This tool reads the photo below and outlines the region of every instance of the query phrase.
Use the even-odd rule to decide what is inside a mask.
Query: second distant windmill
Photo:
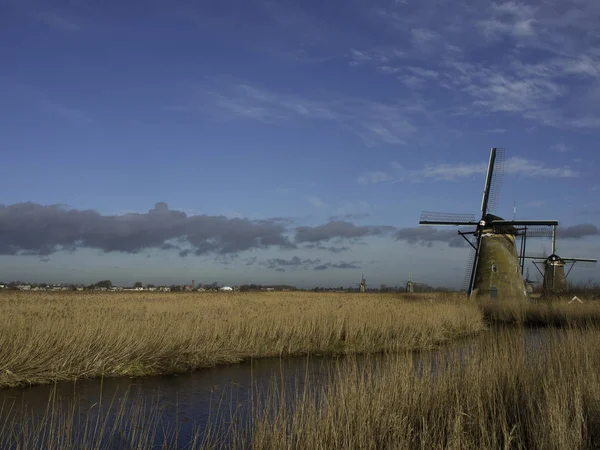
[[[552,233],[552,251],[550,256],[541,258],[535,257],[525,256],[525,258],[533,259],[533,263],[543,278],[542,295],[558,295],[567,293],[569,289],[567,279],[576,262],[588,265],[596,265],[597,259],[593,258],[566,258],[558,255],[556,247],[556,243],[557,227],[554,225]],[[570,264],[569,270],[565,273],[565,267]],[[543,270],[539,269],[543,266]]]
[[[400,281],[402,282],[399,282],[405,286],[405,292],[408,293],[414,293],[416,288],[419,286],[425,286],[425,284],[423,283],[417,282],[412,280],[412,277],[410,273],[407,281]]]

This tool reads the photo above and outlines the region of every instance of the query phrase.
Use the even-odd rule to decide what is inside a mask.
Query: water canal
[[[236,420],[249,420],[252,406],[262,399],[273,386],[282,387],[290,399],[309,382],[313,389],[329,381],[334,372],[343,371],[346,365],[355,364],[362,365],[369,370],[376,370],[377,362],[389,357],[384,354],[330,357],[314,356],[257,359],[236,364],[218,366],[183,374],[137,378],[106,378],[0,390],[1,418],[18,417],[23,412],[34,422],[41,422],[50,404],[54,404],[54,410],[72,416],[74,428],[89,426],[100,419],[108,430],[119,416],[120,407],[126,403],[138,405],[134,411],[124,409],[122,416],[136,415],[134,422],[143,427],[158,424],[154,448],[161,448],[163,434],[168,435],[176,427],[181,449],[196,436],[202,439],[208,428],[217,433],[224,433],[231,418],[235,416]],[[418,376],[424,371],[435,372],[440,365],[465,358],[474,353],[493,333],[514,331],[487,331],[475,337],[465,339],[435,350],[409,353],[403,356],[412,360],[414,375]],[[542,350],[546,331],[542,329],[521,330],[525,350],[532,358]],[[18,427],[21,421],[12,419],[6,423],[7,428]],[[127,448],[116,444],[108,448]],[[4,426],[0,418],[0,429]]]

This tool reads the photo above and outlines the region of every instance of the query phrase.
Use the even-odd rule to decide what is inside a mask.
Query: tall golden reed
[[[521,328],[494,330],[459,345],[432,352],[355,356],[331,360],[330,376],[288,389],[295,383],[276,377],[267,397],[253,396],[251,423],[224,409],[220,421],[207,430],[196,430],[184,441],[178,437],[178,425],[162,421],[160,402],[145,402],[134,397],[116,403],[101,415],[91,415],[79,422],[73,410],[56,407],[51,397],[47,413],[40,420],[17,412],[0,411],[0,447],[20,449],[36,448],[65,449],[135,448],[238,449],[449,449],[457,450],[534,449],[597,449],[600,445],[600,334],[597,329],[548,329],[534,332]]]
[[[295,292],[283,293],[68,293],[4,292],[0,297],[0,388],[28,384],[35,384],[86,377],[113,376],[138,376],[181,372],[223,363],[233,363],[249,358],[309,354],[338,354],[427,349],[459,337],[479,332],[484,328],[481,312],[476,305],[459,296],[413,296],[406,299],[396,294],[323,294]]]
[[[366,364],[352,364],[339,371],[323,386],[307,384],[293,395],[278,388],[280,382],[274,382],[269,399],[256,407],[251,433],[239,427],[239,448],[272,449],[536,449],[552,450],[600,448],[600,333],[596,330],[545,330],[542,334],[530,335],[522,327],[507,331],[495,331],[470,349],[427,356],[420,360],[397,354]]]

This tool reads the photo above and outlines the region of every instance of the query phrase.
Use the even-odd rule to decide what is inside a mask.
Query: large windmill
[[[543,278],[542,295],[559,295],[568,291],[568,287],[567,278],[576,263],[578,262],[586,264],[595,264],[598,259],[586,258],[563,258],[557,254],[556,245],[556,234],[557,228],[555,225],[552,230],[552,251],[550,256],[542,258],[536,257],[525,257],[527,258],[534,259],[533,263]],[[569,269],[565,274],[565,265],[571,264]],[[543,266],[543,271],[539,268]]]
[[[470,232],[457,231],[473,247],[467,281],[467,292],[469,296],[488,296],[494,298],[511,298],[522,299],[526,298],[526,291],[523,279],[524,254],[527,237],[547,234],[551,226],[557,225],[558,221],[538,220],[516,220],[508,221],[490,213],[497,207],[499,192],[504,165],[504,150],[492,147],[485,181],[481,209],[481,218],[477,221],[474,215],[423,212],[419,225],[448,226],[475,226],[475,230]],[[521,236],[521,251],[517,253],[516,237]]]

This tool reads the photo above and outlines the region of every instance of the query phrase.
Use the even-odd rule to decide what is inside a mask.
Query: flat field
[[[347,354],[430,349],[458,338],[485,330],[483,316],[478,305],[459,295],[437,294],[361,294],[287,292],[259,293],[150,293],[12,292],[0,293],[0,388],[81,378],[169,374],[261,357],[312,354]]]

